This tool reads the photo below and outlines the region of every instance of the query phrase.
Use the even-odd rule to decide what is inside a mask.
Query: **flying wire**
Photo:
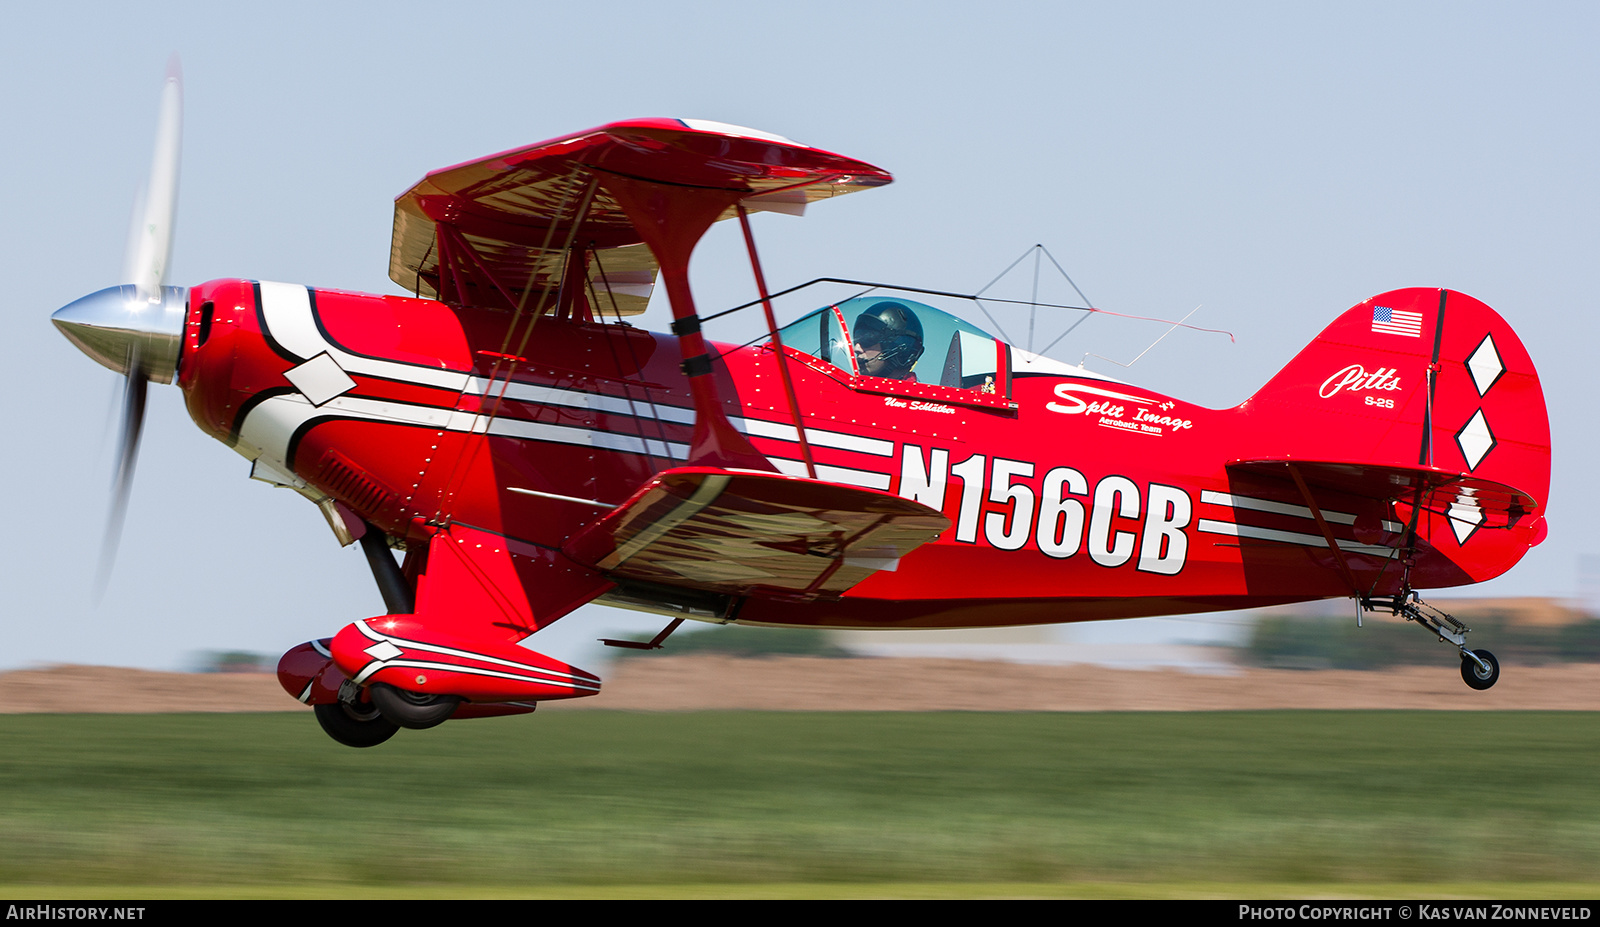
[[[589,250],[606,291],[608,300],[619,326],[624,324],[621,313],[598,252],[591,241]],[[650,399],[646,390],[646,397],[641,403],[649,409],[664,451],[670,448],[663,421],[656,403]],[[635,370],[642,370],[643,366],[638,356],[632,338],[624,337],[624,341]],[[627,378],[620,379],[631,408],[637,409],[641,402],[634,399],[632,385]],[[654,457],[647,439],[644,443],[645,455],[654,467]],[[615,357],[614,340],[608,337],[608,341]],[[591,297],[594,293],[593,280],[589,279]],[[671,464],[670,453],[665,453],[665,459]]]
[[[576,164],[566,177],[562,199],[546,232],[544,241],[533,260],[528,279],[518,300],[501,347],[490,370],[484,395],[489,407],[486,413],[480,406],[468,433],[469,439],[463,445],[442,488],[434,520],[443,522],[448,520],[451,500],[459,477],[475,456],[481,443],[470,440],[470,434],[481,433],[487,435],[501,407],[506,392],[514,375],[517,360],[506,354],[540,272],[540,258],[548,254],[559,222],[577,187],[576,179],[583,169]],[[568,252],[598,185],[598,177],[592,176],[585,189],[583,202],[574,218],[563,253]],[[518,358],[523,351],[540,314],[545,311],[552,286],[547,283],[541,289],[541,295],[518,347]],[[465,388],[458,400],[458,408],[467,395]],[[498,393],[490,395],[498,381],[500,387]],[[560,287],[555,287],[559,299]]]
[[[1173,331],[1177,328],[1182,321],[1186,320],[1202,307],[1198,305],[1185,316],[1178,323],[1174,323],[1148,346],[1131,360],[1125,364],[1108,357],[1096,353],[1086,352],[1083,358],[1085,360],[1090,356],[1095,356],[1122,367],[1127,368],[1132,366]],[[1080,361],[1079,365],[1081,368],[1084,362]]]
[[[1030,305],[1029,301],[977,296],[970,294],[843,278],[821,277],[769,294],[769,298],[775,299],[821,283],[832,283],[866,287],[858,296],[876,289],[883,289],[974,301],[982,308],[982,301],[1019,305]],[[1237,340],[1229,330],[1207,328],[1171,320],[1124,313],[1088,306],[1047,303],[1039,303],[1039,307],[1069,309],[1139,321],[1157,322],[1200,332],[1227,335],[1232,342]],[[761,304],[759,298],[701,318],[703,323]],[[996,326],[1007,343],[1012,342],[996,322]]]

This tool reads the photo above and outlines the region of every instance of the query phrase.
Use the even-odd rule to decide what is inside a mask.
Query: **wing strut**
[[[671,329],[678,338],[683,358],[682,368],[689,381],[696,414],[689,464],[774,472],[776,468],[737,431],[728,419],[712,375],[712,358],[708,355],[688,278],[688,264],[692,251],[707,229],[727,210],[735,206],[749,191],[686,186],[643,180],[597,170],[600,182],[628,217],[657,260],[675,319]]]
[[[763,272],[760,264],[746,208],[741,202],[737,208],[755,279],[778,362],[780,377],[798,436],[800,450],[810,478],[817,479],[817,473],[800,412],[780,334],[777,327]]]

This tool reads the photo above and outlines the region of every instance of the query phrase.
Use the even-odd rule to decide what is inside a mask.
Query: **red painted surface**
[[[927,501],[953,522],[941,537],[831,602],[743,602],[740,620],[863,627],[976,626],[1160,614],[1348,595],[1329,549],[1202,531],[1202,523],[1229,522],[1312,536],[1318,532],[1308,515],[1228,508],[1205,501],[1214,492],[1305,506],[1291,482],[1227,467],[1230,463],[1281,458],[1431,468],[1513,486],[1542,506],[1549,484],[1549,435],[1537,376],[1519,340],[1492,309],[1451,292],[1427,452],[1422,437],[1437,289],[1386,293],[1350,309],[1252,398],[1233,409],[1210,410],[1125,384],[1067,376],[1019,376],[1005,402],[946,387],[854,377],[793,351],[791,367],[807,429],[882,441],[888,455],[812,443],[818,465],[881,475],[890,492]],[[617,505],[660,471],[680,464],[692,437],[693,402],[669,337],[619,327],[546,318],[511,382],[582,400],[634,401],[640,414],[501,397],[495,422],[507,427],[550,426],[567,440],[505,437],[342,417],[333,407],[307,424],[287,462],[300,477],[408,543],[427,543],[436,524],[459,523],[544,549],[558,549],[606,511],[595,506],[510,491],[512,487]],[[249,283],[218,280],[195,289],[196,299],[242,304],[213,323],[209,343],[186,352],[182,382],[195,421],[223,441],[262,391],[289,388],[282,374],[296,363],[269,348]],[[407,328],[416,316],[451,350],[431,366],[488,376],[491,360],[474,354],[503,340],[504,312],[451,309],[426,301],[318,291],[316,310],[338,345],[413,365],[416,353],[388,348],[368,328]],[[1481,582],[1510,568],[1535,540],[1543,512],[1536,505],[1508,525],[1490,522],[1459,543],[1444,516],[1425,512],[1410,583],[1421,589]],[[722,408],[731,419],[789,424],[772,348],[715,345]],[[1407,507],[1330,488],[1318,504],[1357,519],[1333,526],[1336,538],[1351,545],[1388,543],[1380,523],[1406,520]],[[352,397],[470,412],[488,408],[490,399],[355,373]],[[1422,312],[1424,337],[1403,342],[1370,332],[1371,305],[1388,303]],[[1377,557],[1350,554],[1351,570],[1378,596],[1399,591],[1402,569]],[[1463,361],[1490,334],[1506,370],[1481,398]],[[1482,408],[1496,444],[1472,469],[1454,435]],[[756,435],[750,443],[767,456],[799,460],[798,443]],[[638,443],[639,453],[570,443],[595,436]],[[1357,380],[1340,373],[1353,365],[1366,373]]]
[[[316,498],[328,497],[399,541],[416,594],[415,612],[350,625],[333,640],[336,669],[359,681],[501,703],[591,694],[593,677],[514,644],[613,587],[663,601],[691,589],[723,618],[751,623],[877,628],[978,627],[1173,614],[1462,585],[1499,576],[1543,538],[1550,469],[1549,427],[1537,374],[1519,339],[1492,309],[1464,294],[1434,289],[1395,290],[1351,307],[1246,403],[1218,411],[1083,373],[1018,373],[1004,344],[953,338],[947,358],[932,350],[908,379],[861,376],[846,344],[837,366],[785,345],[792,392],[784,387],[777,347],[717,345],[699,335],[686,264],[703,230],[751,198],[795,191],[833,195],[889,182],[880,168],[793,143],[689,128],[671,119],[620,123],[434,172],[398,200],[395,248],[412,247],[416,286],[442,302],[222,279],[194,287],[178,381],[197,424]],[[682,337],[595,322],[587,273],[599,250],[642,243],[658,263]],[[433,654],[449,668],[372,667],[366,627]],[[931,542],[872,547],[865,512],[946,528]],[[328,664],[300,647],[283,657],[284,686],[328,698]],[[716,483],[742,487],[703,512],[697,499],[707,477],[761,472]],[[793,421],[797,404],[819,479],[788,479],[807,469]],[[848,551],[866,577],[834,589]],[[764,574],[762,560],[800,557]],[[485,668],[519,664],[508,681]]]

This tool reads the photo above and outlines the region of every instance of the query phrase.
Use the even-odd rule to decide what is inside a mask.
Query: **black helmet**
[[[855,343],[866,349],[877,347],[884,362],[890,367],[908,371],[924,352],[924,337],[922,325],[914,312],[900,302],[887,301],[875,304],[857,317],[852,333]]]

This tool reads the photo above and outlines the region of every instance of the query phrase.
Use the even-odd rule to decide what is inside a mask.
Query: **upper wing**
[[[568,246],[593,251],[585,274],[601,302],[597,310],[630,314],[644,311],[655,279],[656,262],[618,204],[602,189],[591,186],[592,172],[610,172],[644,180],[749,192],[746,208],[794,212],[809,202],[891,182],[890,174],[869,164],[750,129],[699,120],[643,119],[615,123],[434,171],[396,199],[389,276],[397,283],[426,297],[446,298],[472,284],[489,290],[477,276],[496,279],[514,300],[554,285],[567,265]],[[465,242],[467,254],[451,256],[451,247],[440,247],[441,225]]]
[[[882,492],[783,475],[702,467],[686,467],[661,472],[616,510],[575,537],[564,549],[566,555],[611,577],[739,595],[755,592],[792,596],[837,596],[878,570],[896,568],[899,558],[934,538],[951,524],[944,515],[919,503]]]

